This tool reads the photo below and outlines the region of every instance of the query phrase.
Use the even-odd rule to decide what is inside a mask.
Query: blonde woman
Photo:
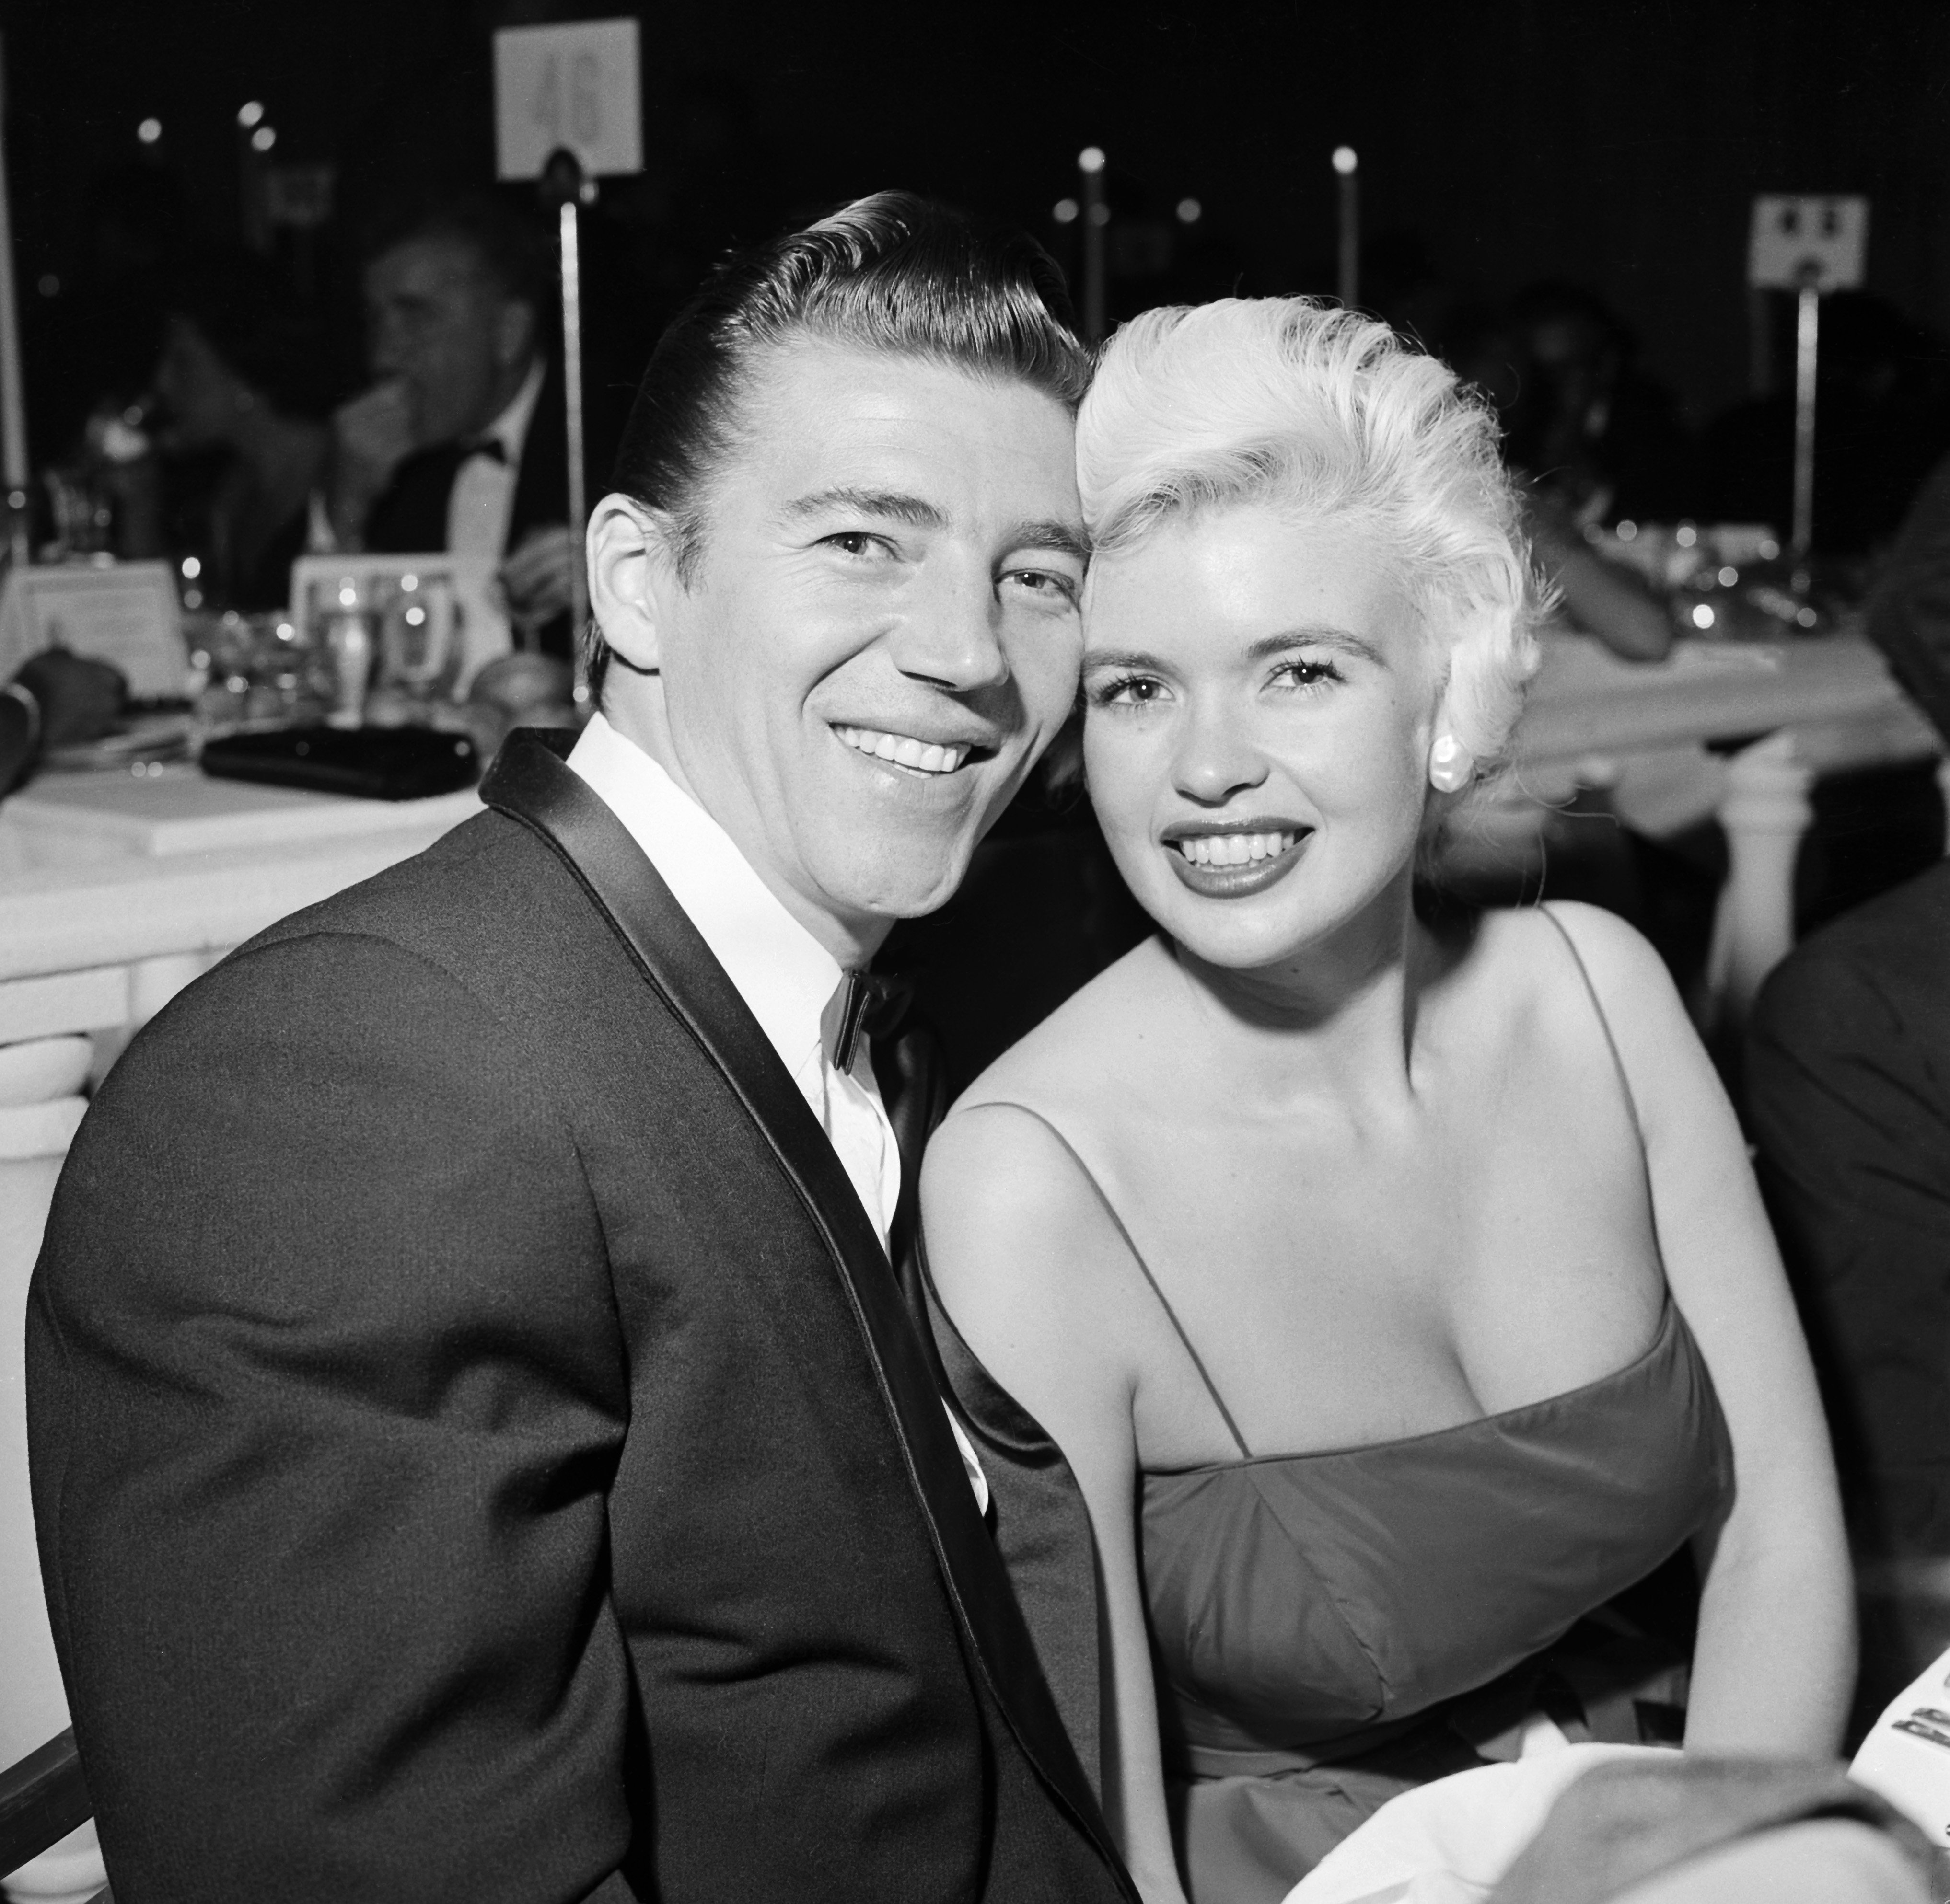
[[[1234,1904],[1274,1900],[1387,1797],[1571,1715],[1548,1656],[1569,1629],[1691,1542],[1703,1585],[1684,1741],[1702,1751],[1832,1752],[1853,1672],[1847,1573],[1831,1461],[1807,1358],[1731,1111],[1655,955],[1615,918],[1572,904],[1486,915],[1464,929],[1434,930],[1411,903],[1418,849],[1449,803],[1505,749],[1534,659],[1530,571],[1490,415],[1444,368],[1361,318],[1294,299],[1151,312],[1113,341],[1079,421],[1082,490],[1097,547],[1086,601],[1085,751],[1089,791],[1123,876],[1159,929],[986,1073],[937,1134],[924,1178],[924,1215],[947,1359],[994,1454],[1041,1426],[1080,1485],[1095,1544],[1103,1635],[1101,1769],[1107,1807],[1148,1899]]]

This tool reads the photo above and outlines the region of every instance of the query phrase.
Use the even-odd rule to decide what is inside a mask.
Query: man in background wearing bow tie
[[[523,639],[568,659],[572,571],[581,551],[568,527],[565,403],[560,377],[543,349],[543,315],[550,305],[547,257],[536,235],[508,206],[483,193],[419,208],[384,229],[364,269],[370,364],[381,381],[337,412],[333,517],[341,539],[371,550],[402,553],[446,551],[497,559],[512,624]]]

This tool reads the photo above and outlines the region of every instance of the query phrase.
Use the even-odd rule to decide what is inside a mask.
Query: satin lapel
[[[528,827],[563,859],[656,990],[724,1075],[796,1187],[841,1277],[877,1376],[949,1593],[980,1670],[1030,1762],[1122,1878],[1123,1865],[1054,1705],[994,1543],[978,1511],[920,1342],[886,1258],[831,1146],[740,996],[625,828],[562,759],[574,736],[525,730],[510,738],[480,789],[484,802]]]

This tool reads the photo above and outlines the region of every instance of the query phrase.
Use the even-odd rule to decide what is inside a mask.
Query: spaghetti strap
[[[1042,1125],[1070,1158],[1119,1235],[1184,1349],[1243,1459],[1252,1460],[1252,1454],[1199,1355],[1130,1234],[1129,1230],[1089,1165],[1060,1128],[1042,1113],[1014,1100],[992,1100],[962,1107],[966,1111],[989,1108],[1011,1108],[1021,1112]]]
[[[1568,950],[1601,1028],[1623,1094],[1625,1106],[1643,1156],[1646,1150],[1644,1134],[1631,1084],[1600,997],[1572,934],[1547,904],[1540,904],[1536,909],[1548,919]]]

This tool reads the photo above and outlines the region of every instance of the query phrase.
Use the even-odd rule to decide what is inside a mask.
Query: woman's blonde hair
[[[1533,628],[1543,605],[1529,562],[1519,498],[1499,458],[1495,412],[1441,362],[1403,344],[1385,325],[1307,298],[1241,300],[1151,310],[1123,326],[1107,345],[1079,416],[1079,470],[1083,508],[1098,551],[1107,554],[1131,546],[1170,517],[1201,509],[1249,502],[1268,504],[1300,521],[1347,522],[1378,537],[1403,565],[1409,592],[1431,633],[1449,649],[1449,707],[1456,737],[1481,762],[1503,754],[1539,657]]]

